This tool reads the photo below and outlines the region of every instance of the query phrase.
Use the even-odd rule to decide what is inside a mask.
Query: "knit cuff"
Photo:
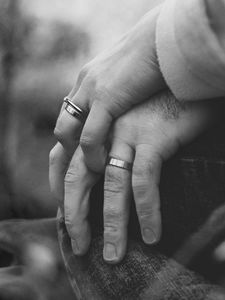
[[[157,21],[156,36],[156,44],[157,52],[160,68],[166,82],[178,100],[195,100],[220,97],[225,96],[225,53],[219,44],[216,35],[210,27],[208,17],[206,12],[204,0],[189,0],[185,1],[177,0],[166,0],[164,3]]]

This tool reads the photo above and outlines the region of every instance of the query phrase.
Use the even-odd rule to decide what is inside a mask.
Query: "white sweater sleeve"
[[[176,97],[181,100],[194,100],[212,98],[225,96],[225,0],[212,0],[209,6],[210,0],[165,0],[157,22],[156,35],[156,42],[157,52],[160,68],[165,79],[168,85]],[[212,4],[219,6],[212,10]]]

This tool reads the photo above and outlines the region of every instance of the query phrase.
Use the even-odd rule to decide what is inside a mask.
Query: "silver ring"
[[[109,157],[107,163],[109,165],[124,169],[129,170],[131,170],[133,165],[132,163],[124,161],[125,160],[118,159],[113,157]]]
[[[80,108],[80,107],[73,103],[69,97],[67,96],[66,96],[63,101],[66,103],[65,110],[71,115],[83,122],[85,121],[87,117],[87,113]]]

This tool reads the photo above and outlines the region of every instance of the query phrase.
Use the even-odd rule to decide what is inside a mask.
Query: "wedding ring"
[[[129,170],[133,169],[132,168],[132,166],[133,164],[129,162],[127,162],[123,160],[112,157],[109,157],[108,160],[107,164],[113,166],[124,169]]]
[[[69,114],[83,122],[85,121],[87,116],[86,112],[81,109],[80,107],[73,103],[69,97],[65,97],[64,100],[64,101],[66,104],[65,109]]]

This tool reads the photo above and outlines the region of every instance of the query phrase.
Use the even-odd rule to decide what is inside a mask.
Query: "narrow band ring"
[[[69,97],[65,97],[63,101],[66,103],[65,110],[71,115],[83,122],[85,121],[87,116],[86,112],[81,109],[80,107],[73,103]]]
[[[120,168],[127,170],[132,170],[132,168],[133,164],[129,162],[123,161],[125,160],[118,159],[114,157],[109,157],[107,163],[107,165],[109,165]]]

